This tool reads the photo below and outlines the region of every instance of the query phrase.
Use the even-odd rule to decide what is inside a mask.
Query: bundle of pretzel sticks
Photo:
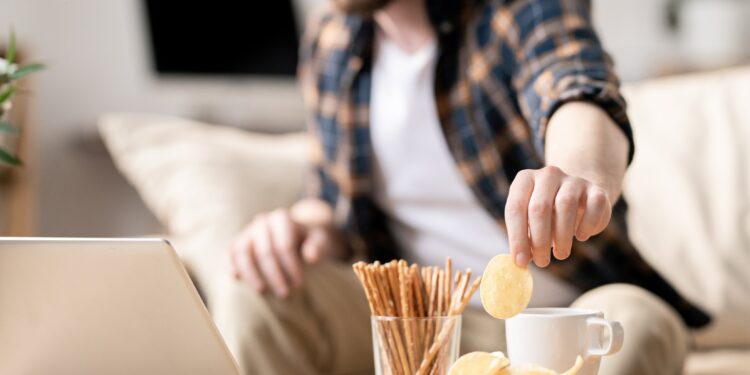
[[[480,276],[471,282],[471,270],[453,272],[451,258],[447,258],[444,268],[436,267],[420,267],[415,264],[409,265],[403,260],[394,260],[385,264],[377,262],[370,264],[359,262],[352,266],[364,289],[372,315],[377,317],[414,318],[386,320],[374,328],[382,342],[380,350],[391,374],[398,375],[416,374],[421,375],[444,374],[450,365],[446,360],[448,344],[452,337],[457,319],[417,319],[422,318],[454,317],[461,315],[480,284]]]

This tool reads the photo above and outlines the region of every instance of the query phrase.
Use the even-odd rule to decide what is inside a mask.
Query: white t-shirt
[[[389,217],[389,227],[404,252],[403,256],[409,261],[425,265],[443,266],[446,256],[453,258],[454,267],[462,269],[469,268],[476,274],[481,274],[485,266],[495,254],[508,252],[508,241],[504,231],[481,205],[461,175],[445,141],[438,118],[433,88],[437,50],[434,42],[411,54],[405,51],[378,32],[376,36],[370,105],[371,138],[375,157],[375,201]],[[533,269],[535,285],[531,306],[564,306],[569,304],[580,294],[572,286],[538,269]],[[472,303],[478,303],[477,292]]]

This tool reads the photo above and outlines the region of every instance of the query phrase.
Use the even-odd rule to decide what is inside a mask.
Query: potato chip
[[[528,268],[524,268],[517,266],[510,255],[496,255],[488,264],[483,275],[480,288],[481,300],[485,310],[492,316],[499,319],[507,319],[516,315],[526,308],[531,298],[533,286],[533,281],[531,273]]]
[[[491,353],[483,352],[471,352],[462,356],[453,364],[447,375],[505,375],[504,369],[509,366],[509,360],[500,352]]]

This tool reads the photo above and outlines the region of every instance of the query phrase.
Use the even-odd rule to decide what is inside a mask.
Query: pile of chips
[[[485,352],[472,352],[463,356],[456,361],[449,371],[449,375],[558,375],[556,372],[535,364],[531,364],[511,365],[509,361],[502,352],[487,353]],[[583,362],[582,358],[578,356],[573,367],[559,375],[575,375],[582,366]]]
[[[480,294],[483,306],[490,315],[498,319],[508,319],[518,314],[526,308],[531,298],[533,287],[533,279],[528,268],[518,267],[509,255],[498,255],[493,258],[487,266],[481,279]],[[512,365],[502,352],[489,353],[485,352],[472,352],[460,357],[449,370],[449,375],[557,375],[556,372],[538,365],[530,364],[522,364]],[[573,367],[560,375],[574,375],[579,371],[583,364],[582,358],[578,356]]]

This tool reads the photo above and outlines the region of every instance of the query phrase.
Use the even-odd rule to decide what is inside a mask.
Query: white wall
[[[750,16],[750,0],[685,0],[679,14],[679,30],[671,31],[666,25],[668,0],[595,0],[593,10],[595,22],[603,42],[614,58],[619,74],[625,82],[642,80],[650,77],[686,71],[711,69],[750,61],[750,25],[747,21]]]
[[[34,78],[34,99],[40,169],[39,190],[39,232],[45,235],[123,235],[158,231],[155,221],[146,211],[133,191],[113,169],[110,161],[84,138],[86,133],[93,137],[96,118],[101,114],[112,111],[145,111],[206,118],[218,122],[276,131],[302,127],[302,114],[299,96],[290,82],[242,81],[179,82],[158,80],[150,71],[139,0],[0,0],[0,34],[14,24],[22,46],[35,58],[49,65],[49,70]],[[639,80],[654,75],[681,58],[681,40],[663,27],[665,0],[596,0],[594,10],[603,41],[613,54],[622,77],[626,81]],[[731,2],[735,0],[694,0],[705,2]]]
[[[659,66],[667,62],[676,51],[677,45],[676,37],[663,25],[666,17],[666,6],[667,0],[629,0],[623,1],[599,0],[594,2],[593,10],[595,23],[603,43],[614,58],[618,72],[624,81],[632,81],[644,79],[655,74]]]
[[[292,80],[283,81],[251,80],[198,81],[160,80],[151,72],[140,0],[0,0],[0,34],[13,24],[20,43],[33,58],[48,65],[49,69],[35,78],[33,89],[39,165],[39,232],[45,235],[121,235],[157,231],[156,221],[146,211],[133,191],[113,169],[111,163],[94,142],[96,120],[99,115],[113,111],[146,111],[205,118],[212,121],[236,125],[250,124],[253,129],[280,131],[303,128],[303,117],[300,99]]]

